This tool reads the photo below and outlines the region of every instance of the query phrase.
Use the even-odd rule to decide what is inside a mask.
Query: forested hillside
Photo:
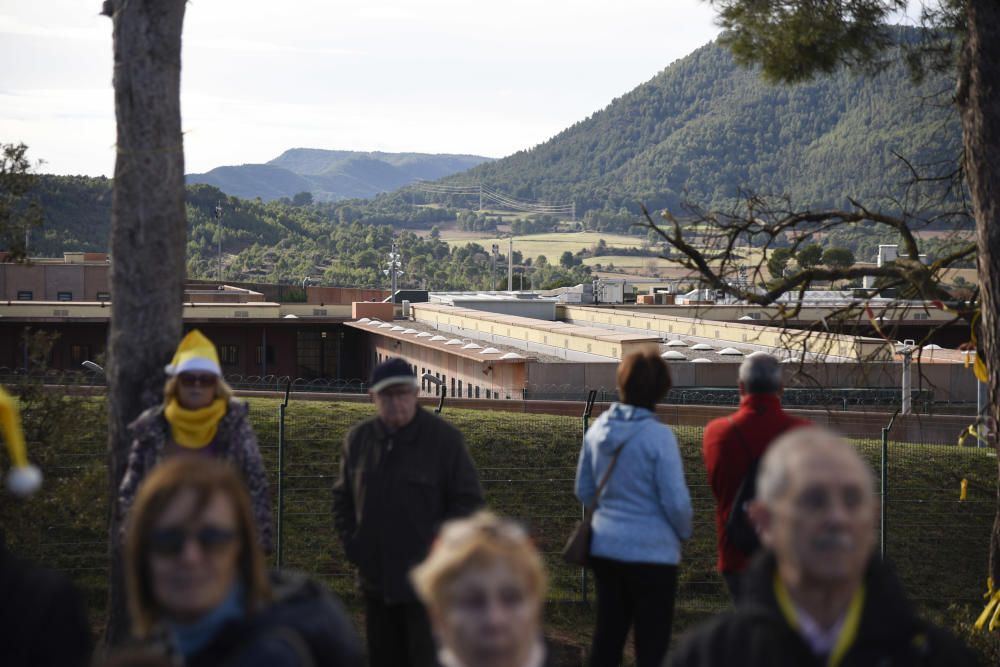
[[[372,201],[359,200],[325,205],[294,205],[285,201],[267,202],[230,197],[212,186],[194,185],[187,188],[188,248],[188,275],[192,278],[216,278],[219,233],[223,240],[224,276],[227,280],[300,284],[305,277],[332,286],[385,287],[387,281],[381,270],[395,235],[402,251],[404,264],[399,286],[441,289],[490,289],[491,261],[487,250],[474,243],[452,248],[438,237],[433,225],[455,222],[459,212],[448,208],[414,207],[398,197],[382,197]],[[111,205],[111,180],[101,178],[41,176],[33,194],[43,208],[45,223],[32,233],[29,249],[32,256],[58,256],[69,250],[107,252]],[[553,288],[589,280],[589,268],[578,265],[566,267],[537,258],[523,258],[515,251],[515,264],[528,266],[535,287]],[[423,239],[411,231],[398,232],[399,227],[428,230]],[[505,272],[499,271],[498,283],[506,284]],[[222,208],[221,223],[215,216],[216,205]],[[500,266],[506,266],[506,256],[501,257]]]
[[[294,197],[297,193],[308,192],[313,200],[322,202],[356,198],[370,198],[381,192],[390,192],[418,180],[434,180],[463,171],[489,160],[484,157],[465,155],[339,151],[298,148],[289,150],[265,164],[250,164],[218,167],[204,174],[188,174],[185,181],[189,184],[203,183],[215,186],[230,195],[251,199],[259,197],[266,201]]]
[[[445,180],[449,183],[479,183],[523,200],[576,201],[578,214],[616,213],[623,208],[635,213],[642,202],[652,209],[679,207],[687,200],[703,208],[727,209],[743,190],[788,196],[800,207],[844,206],[848,198],[881,203],[898,194],[909,173],[894,152],[918,166],[957,157],[960,147],[959,123],[949,103],[954,76],[934,74],[917,87],[899,63],[867,77],[845,72],[793,87],[766,84],[755,71],[735,66],[728,51],[713,42],[669,66],[657,76],[543,144]],[[913,39],[914,31],[900,31],[902,39]]]

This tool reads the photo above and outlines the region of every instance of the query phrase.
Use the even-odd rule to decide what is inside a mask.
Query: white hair
[[[762,352],[754,352],[747,357],[740,366],[738,376],[739,380],[747,394],[770,394],[777,393],[782,387],[782,369],[777,359],[772,355]]]

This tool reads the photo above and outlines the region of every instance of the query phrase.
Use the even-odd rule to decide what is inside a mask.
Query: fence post
[[[276,535],[275,543],[276,565],[280,569],[283,565],[283,520],[284,498],[284,479],[285,467],[284,463],[285,445],[285,416],[291,384],[291,380],[289,378],[286,382],[284,400],[279,406],[278,441],[278,465]]]
[[[901,410],[897,409],[893,414],[887,426],[882,428],[880,473],[881,491],[880,526],[880,557],[884,560],[886,556],[887,546],[887,518],[888,496],[888,435],[893,425],[894,420]]]
[[[597,390],[591,389],[588,393],[584,411],[582,417],[582,430],[584,438],[589,427],[589,423],[593,407],[597,394]],[[588,593],[588,576],[586,567],[582,567],[580,575],[581,577],[581,602],[587,603]],[[581,505],[581,518],[586,521],[586,507]]]

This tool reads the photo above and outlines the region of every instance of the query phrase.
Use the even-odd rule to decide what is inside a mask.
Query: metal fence
[[[986,571],[989,539],[994,514],[997,462],[992,448],[960,448],[951,443],[887,441],[884,449],[879,433],[847,433],[878,473],[885,472],[885,546],[913,597],[931,604],[977,601]],[[455,409],[446,404],[442,415],[462,430],[479,471],[490,508],[526,523],[544,556],[552,577],[551,601],[581,601],[590,595],[586,573],[563,564],[557,553],[582,512],[573,495],[575,468],[586,418],[489,410]],[[276,399],[252,399],[250,414],[269,473],[280,537],[282,565],[318,576],[347,598],[354,595],[353,574],[332,527],[331,488],[337,472],[342,441],[351,425],[375,413],[367,403],[293,400],[284,406]],[[14,509],[11,502],[0,508],[0,522],[13,549],[70,574],[85,590],[95,609],[103,605],[107,574],[105,432],[95,427],[49,446],[32,449],[46,476],[46,492]],[[708,612],[723,606],[727,598],[715,568],[714,506],[701,459],[702,427],[675,426],[695,511],[695,535],[684,549],[678,592],[678,611]],[[963,479],[966,483],[966,499],[959,499]]]
[[[995,508],[996,460],[993,449],[956,447],[954,443],[904,442],[886,440],[884,448],[880,432],[848,434],[879,476],[885,471],[884,545],[914,597],[930,603],[975,602],[986,570],[989,539]],[[527,525],[545,558],[553,583],[550,596],[555,600],[586,600],[590,593],[586,573],[563,563],[558,553],[582,511],[573,494],[575,466],[587,418],[484,410],[452,409],[446,405],[442,414],[463,432],[479,471],[489,507]],[[277,448],[284,450],[282,554],[284,565],[324,576],[340,591],[350,593],[352,574],[332,529],[330,489],[336,474],[343,437],[352,424],[375,413],[367,404],[292,401],[285,412],[284,442],[278,436],[282,430],[275,407],[255,403],[252,416],[277,487]],[[702,427],[676,426],[695,512],[695,536],[685,547],[679,587],[679,604],[709,611],[726,604],[725,591],[715,569],[714,502],[706,480],[701,454]],[[966,480],[966,499],[961,499],[962,480]]]

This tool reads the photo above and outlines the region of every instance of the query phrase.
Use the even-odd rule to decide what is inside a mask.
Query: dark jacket
[[[255,433],[249,421],[247,403],[233,399],[229,403],[226,413],[219,421],[216,435],[207,447],[196,450],[183,450],[193,455],[212,456],[228,461],[241,472],[246,483],[253,506],[260,543],[269,553],[272,549],[271,505],[266,475]],[[173,451],[180,451],[180,447],[172,443],[169,424],[164,415],[164,405],[159,405],[145,411],[129,425],[133,438],[126,471],[119,490],[117,509],[123,524],[140,484],[154,467]]]
[[[364,664],[364,653],[361,641],[349,617],[339,601],[320,584],[300,574],[273,571],[271,578],[274,600],[267,608],[243,621],[227,625],[209,645],[184,663],[186,667],[360,667]]]
[[[711,421],[705,428],[703,438],[703,453],[708,479],[715,501],[715,517],[718,555],[717,568],[720,572],[741,572],[746,568],[749,558],[742,552],[727,543],[725,528],[731,507],[742,482],[753,459],[760,457],[777,437],[789,429],[811,424],[807,421],[790,415],[782,409],[780,398],[774,394],[748,394],[741,398],[739,409],[734,414]]]
[[[90,662],[92,643],[91,634],[82,599],[71,583],[62,575],[36,566],[7,551],[0,534],[0,664],[4,667],[83,667]]]
[[[817,658],[797,632],[787,623],[778,606],[772,589],[776,561],[767,553],[758,556],[745,574],[740,598],[735,607],[723,612],[685,636],[667,660],[670,667],[730,667],[825,667],[827,658]],[[975,665],[976,661],[968,649],[944,631],[918,618],[890,567],[873,557],[865,577],[865,602],[856,638],[838,667],[961,667]]]
[[[340,474],[332,492],[335,525],[349,560],[358,567],[360,584],[365,593],[380,596],[388,604],[411,602],[417,600],[408,578],[409,570],[424,559],[442,521],[469,514],[483,504],[483,494],[476,471],[467,451],[461,433],[448,422],[418,407],[415,419],[391,436],[377,417],[357,424],[346,436],[340,466]]]
[[[202,649],[185,660],[178,652],[164,625],[154,629],[152,637],[129,648],[126,655],[145,655],[166,660],[179,667],[363,667],[364,653],[361,641],[347,613],[338,599],[323,586],[303,575],[284,571],[273,571],[270,576],[273,598],[267,607],[247,617],[226,623]]]

